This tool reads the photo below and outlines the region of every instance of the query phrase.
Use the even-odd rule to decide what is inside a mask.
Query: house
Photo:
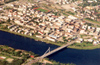
[[[18,34],[19,33],[23,30],[18,30]]]
[[[45,26],[45,22],[41,23],[38,24],[44,26]]]
[[[8,16],[0,16],[0,18],[5,19],[3,20],[8,20],[9,19]]]
[[[49,17],[49,21],[51,21],[55,19],[53,17]]]
[[[71,26],[67,26],[69,27],[67,28],[74,29],[74,25],[69,25]]]
[[[49,35],[49,37],[56,39],[59,37],[53,35]]]
[[[66,37],[71,36],[69,35],[73,35],[71,33],[67,32],[63,35]]]
[[[80,30],[80,34],[84,34],[85,32],[85,30]]]
[[[34,58],[34,55],[29,56],[32,58]]]
[[[27,31],[24,33],[25,35],[29,34],[29,31]]]
[[[90,26],[88,26],[88,29],[92,29],[92,27]]]
[[[58,26],[59,26],[63,25],[59,22],[55,22],[54,24]]]
[[[25,9],[19,6],[18,10],[21,11],[23,11]]]
[[[14,32],[18,32],[18,28],[17,30],[16,28]]]
[[[44,33],[40,31],[37,32],[42,35],[44,34]]]
[[[64,19],[66,17],[64,16],[59,16],[59,19]]]
[[[72,10],[77,11],[73,6],[72,9]]]
[[[90,10],[94,8],[91,6],[85,6],[87,7],[85,8]]]
[[[42,38],[44,37],[40,35],[36,35],[36,37],[41,38]]]
[[[71,33],[72,29],[67,28],[66,31],[70,33]]]
[[[88,25],[84,25],[83,24],[82,29],[86,30],[87,26]]]
[[[75,42],[79,43],[82,43],[83,41],[83,39],[80,39]]]
[[[96,35],[92,32],[89,32],[89,35]]]
[[[11,25],[7,27],[9,28],[7,29],[9,29],[15,26],[16,25]]]
[[[93,42],[95,40],[91,39],[84,39],[85,42]]]
[[[100,30],[100,28],[96,28],[96,31],[99,32]]]
[[[71,19],[65,19],[65,22],[70,23]]]
[[[10,63],[12,63],[14,59],[10,58],[7,58],[6,61]]]
[[[88,39],[88,42],[93,42],[93,40],[92,39]]]
[[[94,1],[88,0],[88,3],[92,3]]]
[[[97,45],[99,42],[100,41],[95,41],[94,40],[93,45]]]
[[[43,31],[45,32],[43,33],[49,33],[49,30],[47,29]]]
[[[51,41],[55,42],[56,40],[49,37],[47,37],[45,38]]]
[[[6,57],[2,56],[0,56],[0,59],[6,59]]]
[[[69,15],[68,18],[72,20],[76,20],[77,18],[71,15]]]
[[[18,12],[18,15],[23,15],[23,13],[22,12]]]
[[[19,25],[22,25],[23,27],[24,23],[18,20],[14,20],[15,23]]]

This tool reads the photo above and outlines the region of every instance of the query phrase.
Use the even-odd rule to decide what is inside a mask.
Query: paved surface
[[[64,48],[74,43],[75,43],[76,39],[75,41],[70,42],[65,45],[62,46],[57,48],[46,54],[41,56],[41,58],[47,57],[48,56]]]

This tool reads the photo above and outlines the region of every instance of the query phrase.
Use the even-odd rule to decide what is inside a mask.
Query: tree
[[[9,23],[10,23],[10,18],[6,21]]]

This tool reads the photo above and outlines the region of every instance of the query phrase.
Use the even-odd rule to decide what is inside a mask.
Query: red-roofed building
[[[38,9],[38,6],[37,8],[33,8],[34,10]]]
[[[32,55],[29,57],[34,58],[34,56]]]
[[[38,33],[41,33],[39,34],[43,35],[43,32],[39,31]]]
[[[2,59],[4,58],[0,58],[1,59]]]

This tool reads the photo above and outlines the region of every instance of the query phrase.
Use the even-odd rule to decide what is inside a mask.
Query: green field
[[[37,9],[35,9],[40,11],[43,12],[48,12],[48,10],[43,9],[39,8]]]
[[[73,15],[74,15],[76,14],[70,11],[69,11],[66,13]]]

